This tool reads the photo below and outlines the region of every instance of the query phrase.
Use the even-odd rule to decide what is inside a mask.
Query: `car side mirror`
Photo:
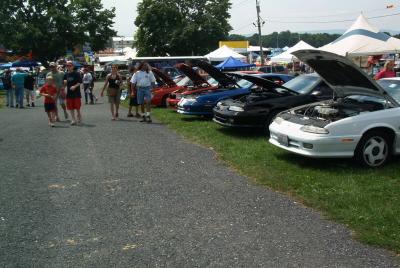
[[[312,94],[312,95],[317,96],[321,96],[322,95],[322,91],[316,90],[317,91],[313,91]]]

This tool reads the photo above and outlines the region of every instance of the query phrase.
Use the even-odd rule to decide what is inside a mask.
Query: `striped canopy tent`
[[[344,34],[334,41],[318,49],[341,55],[353,57],[360,56],[377,55],[397,53],[400,52],[400,39],[394,38],[386,34],[381,32],[376,28],[370,24],[362,13],[353,24]]]

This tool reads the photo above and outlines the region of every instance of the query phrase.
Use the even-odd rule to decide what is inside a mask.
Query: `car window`
[[[380,80],[376,82],[385,89],[384,90],[394,99],[398,102],[400,103],[400,80]]]
[[[189,79],[190,78],[186,76],[177,83],[178,86],[193,86],[193,82]]]
[[[250,88],[253,84],[253,83],[247,80],[243,79],[242,79],[236,83],[238,84],[240,88]]]
[[[307,94],[320,82],[320,78],[317,76],[305,75],[301,75],[285,83],[284,86],[288,88],[301,94]]]
[[[314,88],[313,92],[320,92],[319,97],[328,97],[333,96],[333,91],[325,82],[321,82],[319,85]]]

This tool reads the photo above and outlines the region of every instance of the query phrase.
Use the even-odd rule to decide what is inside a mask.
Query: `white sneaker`
[[[76,125],[76,122],[75,121],[71,121],[70,125],[72,126]]]

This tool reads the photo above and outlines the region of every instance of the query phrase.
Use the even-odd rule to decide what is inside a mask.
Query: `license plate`
[[[285,146],[289,146],[289,139],[287,135],[278,135],[278,142],[283,145]]]

